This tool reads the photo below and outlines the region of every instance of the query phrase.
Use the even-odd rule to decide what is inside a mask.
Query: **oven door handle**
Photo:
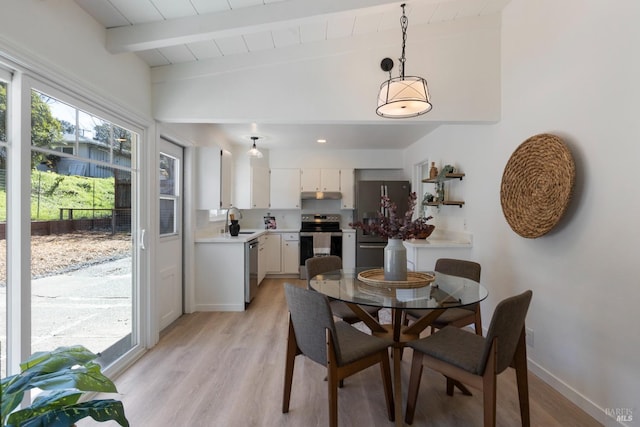
[[[386,246],[376,245],[359,245],[359,248],[364,249],[384,249],[385,247]]]
[[[342,236],[344,234],[341,232],[300,232],[299,235],[301,237],[313,237],[314,234],[329,234],[334,237]]]

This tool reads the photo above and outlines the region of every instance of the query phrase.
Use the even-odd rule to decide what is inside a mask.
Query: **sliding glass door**
[[[134,269],[135,252],[132,238],[135,234],[135,214],[132,209],[135,193],[132,161],[139,135],[98,116],[79,109],[42,92],[33,90],[31,96],[31,300],[31,348],[34,352],[70,345],[83,345],[95,353],[99,353],[104,364],[116,360],[136,344],[134,329],[135,280]]]

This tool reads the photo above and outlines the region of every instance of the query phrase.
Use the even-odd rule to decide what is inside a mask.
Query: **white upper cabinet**
[[[226,209],[232,206],[232,191],[233,169],[233,157],[231,152],[225,150],[221,150],[221,183],[220,204],[221,208]]]
[[[300,169],[271,169],[270,182],[270,208],[274,209],[300,209],[301,205],[300,190]]]
[[[342,193],[341,206],[342,209],[355,209],[355,173],[354,169],[340,169],[340,192]]]
[[[196,157],[195,161],[196,167],[196,209],[203,210],[226,208],[231,204],[231,184],[232,156],[229,152],[222,150],[218,147],[196,147],[195,151]]]
[[[340,169],[303,169],[301,172],[301,191],[340,191]]]
[[[270,178],[268,165],[260,160],[256,161],[250,159],[246,156],[241,158],[239,156],[235,163],[235,193],[234,206],[241,209],[248,209],[269,208],[270,196]]]

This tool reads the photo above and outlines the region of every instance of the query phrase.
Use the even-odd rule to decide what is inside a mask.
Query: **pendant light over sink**
[[[251,136],[250,138],[253,142],[252,148],[248,151],[248,155],[251,157],[258,158],[262,158],[263,154],[258,150],[256,146],[256,142],[259,138],[256,136]]]
[[[393,61],[389,58],[384,58],[381,63],[381,67],[383,71],[389,72],[389,80],[383,82],[380,88],[378,98],[378,105],[376,112],[379,116],[387,118],[406,118],[418,116],[429,112],[432,108],[426,80],[420,77],[414,76],[405,76],[405,48],[407,35],[408,19],[405,14],[405,4],[402,4],[402,16],[400,20],[402,32],[402,54],[400,60],[400,76],[395,78],[391,78],[391,71],[393,67]]]

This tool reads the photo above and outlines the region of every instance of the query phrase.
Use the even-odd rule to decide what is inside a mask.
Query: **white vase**
[[[401,281],[405,281],[407,278],[407,262],[406,249],[401,239],[388,238],[388,243],[384,250],[384,280]]]

